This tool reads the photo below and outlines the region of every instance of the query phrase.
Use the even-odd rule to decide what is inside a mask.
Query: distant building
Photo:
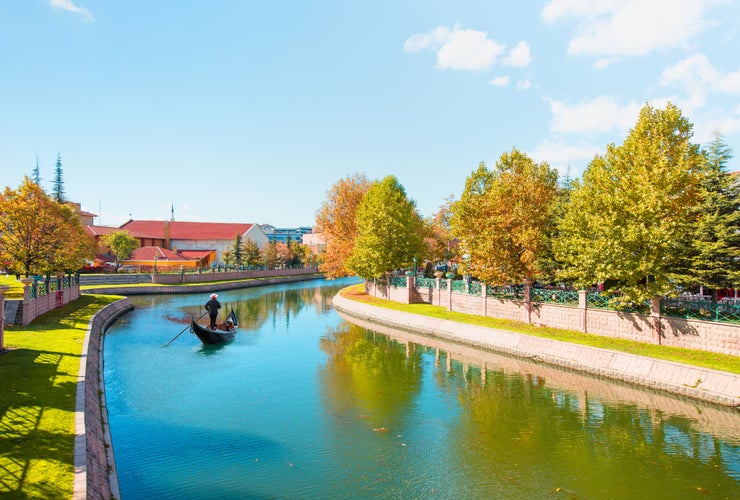
[[[312,233],[312,227],[305,226],[294,228],[276,228],[268,224],[263,224],[260,226],[270,242],[274,241],[277,242],[287,243],[291,241],[295,241],[302,243],[304,235]]]
[[[315,254],[320,254],[325,248],[326,244],[324,236],[322,233],[312,233],[308,234],[303,234],[302,244],[306,246]]]

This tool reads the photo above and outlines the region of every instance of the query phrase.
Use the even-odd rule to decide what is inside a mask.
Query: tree
[[[436,261],[447,261],[451,259],[456,255],[457,241],[453,235],[450,224],[451,208],[454,202],[454,196],[450,195],[444,202],[435,215],[425,221],[428,231],[428,235],[425,239],[429,256]]]
[[[244,264],[251,268],[258,267],[264,260],[259,247],[254,241],[247,237],[243,242],[242,247],[243,258]]]
[[[625,301],[641,302],[655,295],[673,292],[677,285],[691,280],[688,259],[697,214],[693,207],[697,200],[704,160],[698,146],[691,143],[692,126],[676,106],[669,103],[663,111],[646,105],[642,108],[638,121],[621,146],[609,145],[605,156],[596,156],[584,173],[582,183],[575,183],[565,214],[559,223],[560,234],[555,244],[555,255],[563,264],[561,275],[583,286],[598,282],[615,285],[623,292]]]
[[[357,233],[354,248],[345,265],[348,271],[366,279],[378,277],[396,268],[410,266],[414,258],[424,253],[423,222],[416,209],[415,202],[408,198],[403,187],[394,176],[388,176],[379,182],[373,184],[363,198],[357,209],[356,220]]]
[[[40,186],[25,176],[24,181],[17,190],[5,189],[0,197],[0,261],[7,262],[12,269],[20,273],[28,274],[76,270],[83,266],[85,261],[93,256],[92,243],[90,239],[85,233],[79,216],[72,206],[56,202],[46,194]]]
[[[466,186],[461,199],[452,206],[451,226],[454,235],[459,239],[460,253],[465,255],[464,269],[482,281],[495,285],[520,282],[525,279],[533,279],[542,272],[541,260],[547,249],[548,235],[552,229],[551,209],[558,193],[557,172],[544,162],[536,163],[525,154],[514,148],[510,153],[504,153],[497,162],[494,170],[490,172],[482,162],[466,181]]]
[[[704,153],[706,161],[700,184],[700,198],[695,207],[696,222],[693,238],[690,264],[692,272],[697,283],[712,288],[714,301],[717,299],[717,288],[730,287],[740,282],[740,189],[734,178],[726,172],[727,163],[732,157],[732,151],[723,141],[719,133],[715,131],[714,138]]]
[[[355,173],[354,175],[341,179],[335,183],[327,194],[327,198],[317,213],[316,222],[316,231],[324,235],[325,250],[320,270],[330,279],[346,276],[350,274],[345,264],[353,250],[357,234],[356,219],[356,213],[360,203],[372,183],[366,179],[364,174]]]
[[[56,163],[54,180],[52,194],[53,198],[58,202],[61,203],[65,201],[65,196],[63,179],[62,168],[61,155],[59,152]]]
[[[243,247],[242,235],[237,234],[235,238],[234,242],[232,246],[227,253],[225,257],[228,257],[227,265],[232,265],[240,267],[244,264]]]
[[[115,258],[115,271],[118,272],[122,261],[128,259],[131,255],[134,249],[139,247],[139,240],[132,236],[126,229],[109,233],[102,237],[101,242],[106,246],[110,248]]]
[[[277,247],[277,242],[273,240],[268,242],[264,249],[263,254],[264,264],[266,269],[275,269],[279,264],[279,257]]]
[[[36,158],[35,166],[32,173],[32,179],[38,186],[41,182],[40,171],[38,156]]]

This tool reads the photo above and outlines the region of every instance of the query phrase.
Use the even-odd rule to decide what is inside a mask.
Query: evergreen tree
[[[40,186],[41,184],[39,161],[38,156],[36,158],[35,166],[32,173],[32,178],[33,182]]]
[[[706,160],[704,173],[700,186],[700,200],[694,209],[698,219],[695,228],[691,257],[691,268],[697,283],[713,289],[713,299],[717,299],[717,288],[730,287],[740,282],[740,190],[735,178],[726,171],[727,163],[732,157],[732,151],[723,141],[719,133],[715,131],[714,138],[704,153]]]
[[[62,168],[61,155],[59,152],[56,163],[54,180],[52,194],[53,197],[56,201],[61,203],[65,201],[65,197]]]

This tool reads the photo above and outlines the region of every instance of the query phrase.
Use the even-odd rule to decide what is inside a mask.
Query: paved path
[[[740,375],[603,349],[564,342],[485,327],[471,325],[383,308],[352,300],[337,294],[332,301],[335,309],[350,316],[387,326],[428,335],[480,348],[489,349],[639,385],[726,406],[740,408]]]

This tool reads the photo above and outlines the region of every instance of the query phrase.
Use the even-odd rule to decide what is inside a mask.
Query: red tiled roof
[[[198,260],[211,254],[214,253],[214,250],[181,250],[177,253],[188,259],[194,260]]]
[[[244,235],[254,224],[234,223],[192,222],[170,221],[170,239],[181,240],[233,240],[238,235]],[[163,239],[165,236],[165,221],[141,220],[132,220],[120,226],[120,229],[125,229],[130,231],[133,236],[134,232],[147,234],[150,237]]]
[[[127,260],[128,261],[153,261],[156,254],[157,259],[163,261],[178,261],[191,260],[172,251],[160,247],[150,246],[146,246],[144,247],[140,247],[135,249]]]
[[[160,237],[152,237],[151,235],[147,234],[140,233],[136,231],[133,231],[127,228],[114,227],[100,226],[96,226],[87,225],[85,228],[86,233],[94,237],[99,236],[104,236],[112,232],[117,231],[127,230],[131,236],[136,238],[163,239]]]

